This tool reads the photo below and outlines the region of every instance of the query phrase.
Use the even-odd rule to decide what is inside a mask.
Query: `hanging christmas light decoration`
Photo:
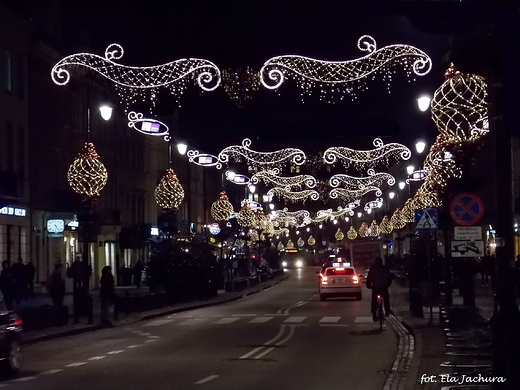
[[[287,234],[285,235],[289,234],[289,229],[287,228],[281,228],[279,229],[274,229],[273,235],[280,235]]]
[[[351,226],[347,233],[347,235],[348,239],[353,240],[357,238],[358,234],[355,229]]]
[[[283,166],[288,162],[297,165],[303,165],[307,157],[302,150],[294,148],[287,148],[272,152],[262,152],[254,151],[249,148],[251,144],[251,140],[246,138],[242,142],[242,146],[236,145],[227,147],[220,152],[217,159],[222,163],[228,163],[231,157],[232,158],[239,162],[245,160],[248,165],[248,169],[251,171],[265,170]]]
[[[330,220],[336,220],[342,218],[344,219],[350,216],[354,216],[354,213],[350,207],[344,207],[339,206],[335,212],[331,209],[324,210],[320,210],[316,213],[316,217],[311,219],[312,223],[317,223],[324,222]]]
[[[308,175],[300,175],[289,177],[285,177],[279,176],[280,171],[277,169],[271,169],[273,170],[261,171],[254,174],[251,178],[251,182],[254,184],[258,184],[262,181],[266,184],[272,184],[276,186],[281,187],[293,189],[300,189],[304,186],[307,188],[314,188],[317,182],[315,177]]]
[[[294,249],[294,244],[291,239],[289,239],[286,246],[288,250],[289,249]]]
[[[376,220],[373,220],[373,221],[370,226],[369,231],[370,229],[370,235],[373,237],[378,237],[381,232],[380,227],[377,225]]]
[[[218,159],[218,157],[210,154],[204,154],[206,153],[201,154],[198,150],[189,150],[187,153],[188,161],[197,165],[206,167],[207,166],[213,166],[218,169],[222,169],[222,164]]]
[[[184,197],[184,191],[173,169],[169,167],[166,172],[157,186],[154,192],[155,201],[163,210],[172,212],[177,210]]]
[[[219,199],[214,202],[211,206],[210,212],[212,217],[215,221],[222,222],[229,220],[233,211],[233,206],[229,200],[227,195],[225,191],[222,191],[219,195]]]
[[[402,229],[405,225],[406,227],[406,223],[402,217],[400,208],[397,208],[394,212],[390,220],[390,221],[392,225],[395,230]]]
[[[261,81],[264,86],[269,89],[277,89],[288,78],[293,78],[304,94],[311,95],[316,89],[320,90],[320,98],[324,99],[329,94],[339,93],[341,100],[345,94],[355,95],[355,86],[359,89],[365,88],[362,80],[370,76],[374,78],[375,74],[381,74],[384,80],[390,82],[391,76],[397,66],[402,66],[408,76],[412,75],[423,76],[430,71],[432,64],[430,57],[420,50],[412,46],[401,44],[392,45],[377,49],[375,39],[367,34],[358,39],[358,49],[369,53],[358,59],[347,61],[326,61],[295,55],[286,55],[274,57],[266,61],[260,71]]]
[[[282,242],[281,241],[278,243],[277,250],[279,251],[283,251],[285,248]]]
[[[298,248],[299,246],[300,248],[304,246],[305,244],[304,239],[303,241],[302,237],[299,237],[299,239],[297,241]]]
[[[108,176],[107,171],[96,151],[93,143],[86,142],[76,158],[68,168],[67,177],[68,183],[76,193],[83,196],[84,203],[90,202],[99,196],[99,194],[106,184]]]
[[[143,114],[132,111],[127,114],[128,122],[128,127],[132,128],[146,135],[157,136],[163,136],[164,140],[168,141],[169,129],[167,125],[162,122],[155,119],[149,118],[145,118]]]
[[[260,76],[259,72],[255,72],[252,68],[247,66],[234,69],[222,70],[222,86],[229,97],[236,103],[238,107],[243,108],[248,101],[252,99],[252,94],[260,88]]]
[[[272,214],[272,220],[277,222],[280,225],[290,226],[301,227],[305,226],[311,223],[310,214],[308,210],[288,211],[287,207],[282,210],[273,210]]]
[[[318,192],[314,190],[291,191],[289,188],[278,187],[274,187],[267,192],[267,196],[277,196],[278,198],[282,198],[290,202],[300,202],[298,201],[305,202],[309,198],[314,201],[318,200],[320,196]]]
[[[360,227],[358,231],[359,235],[359,236],[363,238],[368,237],[369,233],[369,228],[365,222],[363,222]]]
[[[371,186],[357,190],[352,190],[341,188],[333,188],[329,193],[330,199],[340,199],[346,202],[350,202],[359,201],[365,195],[370,192],[375,191],[375,195],[379,197],[383,194],[380,188],[372,186]]]
[[[251,229],[249,232],[249,236],[251,241],[253,242],[257,242],[261,239],[260,238],[258,231],[254,229]]]
[[[324,162],[328,164],[335,164],[337,160],[340,160],[347,169],[351,164],[360,171],[371,168],[374,168],[377,164],[384,163],[388,166],[390,158],[397,160],[408,160],[411,155],[411,150],[404,145],[397,143],[391,143],[384,145],[383,141],[379,138],[373,140],[373,145],[377,148],[370,150],[356,150],[345,147],[333,147],[329,148],[324,152],[323,157]]]
[[[254,212],[250,207],[248,203],[244,203],[241,209],[236,218],[239,225],[246,228],[251,228],[255,226],[256,220],[255,222],[256,217]]]
[[[372,169],[368,169],[367,173],[370,176],[364,177],[354,177],[349,175],[343,174],[335,174],[329,179],[329,183],[331,187],[337,187],[341,186],[343,188],[353,190],[359,190],[368,187],[373,187],[371,186],[380,187],[385,183],[389,186],[393,186],[395,183],[395,178],[391,175],[387,173],[381,172],[377,173]]]
[[[340,230],[342,229],[338,228],[335,234],[335,237],[336,241],[342,241],[344,238],[344,233]]]
[[[391,234],[393,230],[393,226],[388,217],[388,216],[385,215],[382,220],[379,226],[380,230],[382,234]]]
[[[381,198],[377,198],[376,200],[370,201],[366,203],[364,207],[364,211],[373,210],[371,209],[381,208],[383,204],[383,199]]]
[[[190,58],[176,60],[162,65],[143,67],[126,66],[115,62],[123,57],[124,52],[122,47],[118,44],[111,44],[106,49],[104,58],[98,55],[89,53],[79,53],[67,56],[58,62],[51,71],[52,80],[58,85],[66,85],[70,80],[69,68],[81,66],[93,71],[113,82],[118,90],[121,100],[125,102],[127,107],[139,99],[144,100],[149,99],[154,106],[161,88],[168,88],[178,102],[188,85],[188,81],[194,81],[204,91],[212,91],[220,85],[221,77],[219,68],[213,63],[204,59]]]
[[[313,246],[317,243],[316,242],[312,235],[310,235],[307,242],[309,246]]]

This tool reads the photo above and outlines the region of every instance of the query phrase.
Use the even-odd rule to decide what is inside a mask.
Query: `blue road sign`
[[[433,208],[426,209],[417,209],[415,212],[415,231],[435,231],[438,227],[438,216],[437,209]]]

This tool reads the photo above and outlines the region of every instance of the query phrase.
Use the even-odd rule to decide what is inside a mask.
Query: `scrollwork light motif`
[[[188,150],[187,154],[189,162],[193,163],[200,166],[214,166],[218,169],[222,169],[222,163],[218,159],[218,157],[210,154],[202,154],[196,150]]]
[[[337,160],[341,160],[345,167],[349,167],[352,163],[358,170],[362,170],[366,168],[373,168],[379,163],[383,161],[388,165],[390,157],[397,159],[408,160],[411,155],[411,150],[404,145],[397,143],[390,143],[385,145],[379,137],[373,140],[373,145],[377,148],[370,150],[356,150],[345,147],[333,147],[329,148],[324,152],[323,157],[324,162],[328,164],[334,164]]]
[[[401,65],[409,77],[413,74],[420,76],[426,75],[431,69],[432,62],[429,56],[422,51],[412,46],[403,44],[396,44],[377,49],[375,39],[367,34],[358,39],[358,48],[369,53],[362,58],[346,61],[327,61],[295,55],[286,55],[274,57],[266,61],[260,70],[261,84],[268,89],[277,89],[288,78],[296,79],[298,86],[309,93],[314,87],[329,88],[345,93],[353,93],[353,83],[379,72],[386,79],[388,73],[393,72],[392,68]]]
[[[395,179],[392,175],[383,172],[377,173],[372,169],[368,169],[368,177],[354,177],[349,175],[343,174],[338,174],[334,175],[329,179],[329,183],[331,187],[339,187],[340,185],[345,188],[354,190],[364,188],[368,186],[375,186],[380,187],[385,183],[392,187],[395,183]]]
[[[320,196],[318,192],[314,190],[292,191],[290,189],[281,187],[274,187],[267,192],[267,196],[274,196],[281,197],[288,201],[293,202],[298,202],[300,201],[305,202],[309,198],[314,201],[318,200]]]
[[[221,74],[219,68],[212,62],[204,59],[192,58],[181,59],[155,66],[141,67],[130,66],[119,64],[114,61],[121,59],[124,53],[123,48],[117,44],[112,44],[107,47],[104,58],[98,55],[89,53],[79,53],[67,56],[58,62],[51,71],[52,80],[59,85],[66,85],[70,80],[70,68],[76,66],[82,66],[97,73],[115,83],[117,88],[126,90],[127,96],[123,98],[129,103],[135,100],[136,96],[144,96],[145,91],[150,92],[150,99],[154,100],[160,88],[167,88],[178,98],[184,91],[190,79],[196,82],[203,91],[213,91],[221,84]]]
[[[279,171],[275,170],[270,170],[266,171],[260,171],[254,174],[251,178],[251,183],[258,184],[262,181],[267,184],[273,184],[280,187],[301,189],[304,186],[308,188],[314,188],[317,183],[316,178],[310,175],[299,175],[290,177],[286,177],[278,176]]]
[[[330,198],[335,199],[341,199],[345,201],[349,202],[361,199],[364,195],[370,192],[375,191],[376,196],[381,196],[382,192],[380,188],[373,186],[368,186],[364,188],[359,190],[351,190],[340,188],[333,188],[329,194]]]
[[[144,115],[141,113],[137,113],[132,111],[129,112],[127,117],[129,122],[128,123],[128,127],[132,128],[144,134],[154,136],[163,136],[165,141],[169,141],[169,129],[167,125],[162,122],[155,119],[144,118]],[[143,122],[149,122],[158,123],[167,130],[157,133],[149,132],[148,131],[144,131],[136,125]]]
[[[263,169],[270,169],[283,166],[285,163],[290,162],[296,165],[301,165],[305,163],[306,159],[306,155],[302,150],[294,148],[288,148],[270,152],[260,152],[252,150],[248,147],[251,145],[251,140],[246,138],[242,141],[242,145],[235,145],[227,147],[220,152],[217,159],[222,163],[228,163],[231,157],[238,161],[244,160],[247,162],[249,171],[257,171]]]

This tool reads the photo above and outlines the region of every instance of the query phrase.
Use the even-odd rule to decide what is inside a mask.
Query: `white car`
[[[320,300],[324,301],[327,297],[350,296],[355,296],[356,300],[362,300],[362,286],[358,275],[353,267],[329,267],[319,272],[319,286]]]

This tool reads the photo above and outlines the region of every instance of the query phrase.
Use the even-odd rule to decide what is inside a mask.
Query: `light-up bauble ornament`
[[[294,249],[294,244],[290,238],[287,243],[287,249]]]
[[[340,230],[342,229],[338,228],[335,234],[335,239],[338,241],[342,241],[344,238],[344,233]]]
[[[231,216],[233,212],[233,205],[230,203],[225,191],[222,191],[219,196],[219,199],[213,203],[210,210],[212,218],[216,221],[228,221]]]
[[[255,214],[255,216],[256,228],[262,232],[264,232],[268,229],[269,223],[270,222],[269,217],[265,215],[261,209],[258,209]]]
[[[316,242],[312,235],[309,236],[311,237],[309,237],[307,242],[309,246],[314,246]]]
[[[360,237],[368,237],[369,233],[368,229],[368,225],[364,222],[363,222],[360,227],[358,232]]]
[[[284,246],[282,242],[280,241],[278,244],[277,249],[280,251],[284,250]]]
[[[106,184],[108,175],[105,167],[101,161],[96,151],[93,143],[88,143],[87,141],[76,158],[69,167],[67,174],[67,179],[70,185],[75,192],[83,196],[87,199],[92,199],[98,197],[100,192]]]
[[[254,212],[246,202],[238,214],[236,218],[239,225],[243,227],[250,228],[255,226],[255,222],[256,218]]]
[[[255,242],[260,240],[258,239],[260,238],[258,232],[256,230],[252,229],[249,234],[251,241]]]
[[[165,211],[176,211],[184,198],[184,191],[173,169],[169,168],[157,186],[154,193],[156,203]]]
[[[347,237],[351,240],[353,240],[357,238],[358,234],[355,229],[351,226],[347,233]]]
[[[297,244],[299,247],[303,247],[305,244],[304,239],[303,241],[302,237],[299,237],[298,241],[297,239]]]
[[[373,237],[378,237],[380,233],[380,228],[377,224],[375,220],[374,219],[370,226],[370,235]]]
[[[382,234],[391,234],[392,230],[393,232],[393,228],[392,224],[389,219],[388,216],[385,215],[382,220],[379,226],[380,229]]]

